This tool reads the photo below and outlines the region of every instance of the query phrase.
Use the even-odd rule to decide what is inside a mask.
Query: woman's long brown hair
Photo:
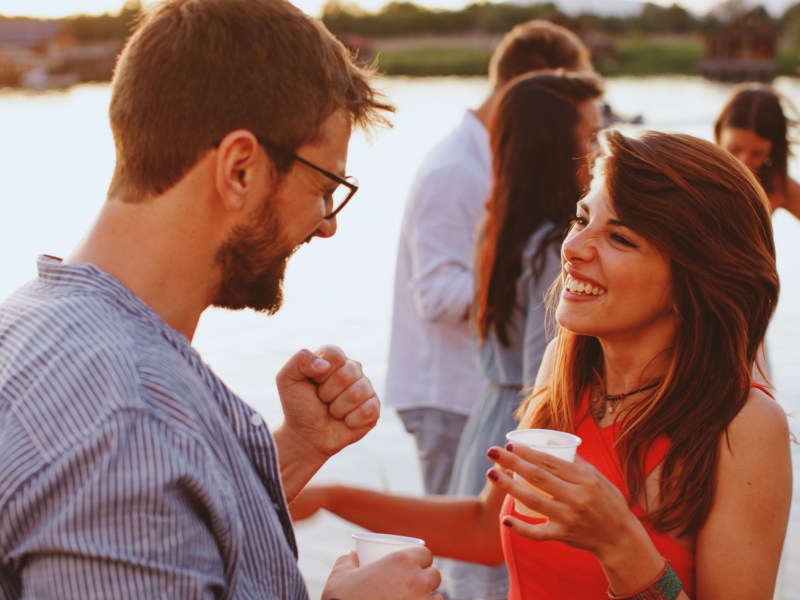
[[[522,254],[532,234],[548,223],[553,225],[551,232],[543,237],[535,253],[533,267],[534,277],[538,278],[544,268],[549,248],[561,242],[564,230],[572,218],[580,193],[576,179],[579,154],[576,127],[580,119],[578,106],[581,102],[599,97],[601,93],[599,80],[590,73],[547,72],[527,75],[513,80],[503,92],[492,119],[491,134],[494,185],[487,206],[486,218],[477,250],[476,317],[480,338],[485,340],[493,327],[502,345],[509,345],[507,325],[514,308],[516,282],[522,271]]]
[[[713,144],[685,135],[648,132],[634,139],[612,131],[605,136],[604,181],[618,217],[657,247],[670,260],[677,325],[669,365],[658,388],[634,408],[621,425],[617,448],[633,506],[645,485],[644,458],[655,439],[665,433],[672,442],[662,465],[659,506],[646,516],[659,530],[695,535],[706,519],[714,498],[720,440],[748,397],[753,366],[778,299],[779,286],[768,201],[760,185],[744,166]],[[574,414],[582,396],[602,369],[602,355],[598,339],[559,329],[553,377],[524,425],[574,431]]]

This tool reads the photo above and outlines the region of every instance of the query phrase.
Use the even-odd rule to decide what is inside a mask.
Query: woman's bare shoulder
[[[733,454],[737,448],[746,448],[749,452],[755,449],[758,454],[768,453],[780,448],[788,447],[790,437],[787,416],[781,404],[760,388],[752,387],[742,409],[731,422],[728,431],[728,435],[723,437],[723,448],[728,447]]]

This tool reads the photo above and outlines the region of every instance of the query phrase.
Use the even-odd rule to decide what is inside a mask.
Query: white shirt
[[[419,170],[410,191],[401,229],[395,277],[393,312],[385,404],[395,409],[436,408],[468,416],[485,380],[479,371],[476,357],[477,333],[468,315],[474,295],[473,257],[477,223],[484,210],[491,186],[491,155],[488,131],[474,113],[469,110],[458,126],[429,153]]]

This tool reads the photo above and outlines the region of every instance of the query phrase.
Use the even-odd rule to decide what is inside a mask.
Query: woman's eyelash
[[[578,215],[578,216],[573,217],[570,222],[570,226],[579,225],[585,225],[586,223],[586,218],[582,216]]]
[[[612,233],[611,236],[613,240],[626,246],[633,248],[638,248],[638,245],[637,245],[618,233]]]
[[[622,235],[616,232],[612,232],[609,237],[614,241],[625,246],[632,248],[639,248],[639,246]],[[575,226],[584,226],[589,222],[585,216],[577,215],[571,219],[569,226],[566,231],[572,230]]]

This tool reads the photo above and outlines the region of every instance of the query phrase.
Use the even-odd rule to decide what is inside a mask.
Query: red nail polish
[[[500,455],[499,451],[495,448],[490,448],[487,453],[487,456],[492,459],[498,459]]]
[[[513,445],[512,443],[507,443],[505,447],[506,450],[510,452],[513,451],[514,446]]]
[[[499,479],[499,473],[493,469],[488,471],[487,476],[490,480],[494,481],[498,481]]]

